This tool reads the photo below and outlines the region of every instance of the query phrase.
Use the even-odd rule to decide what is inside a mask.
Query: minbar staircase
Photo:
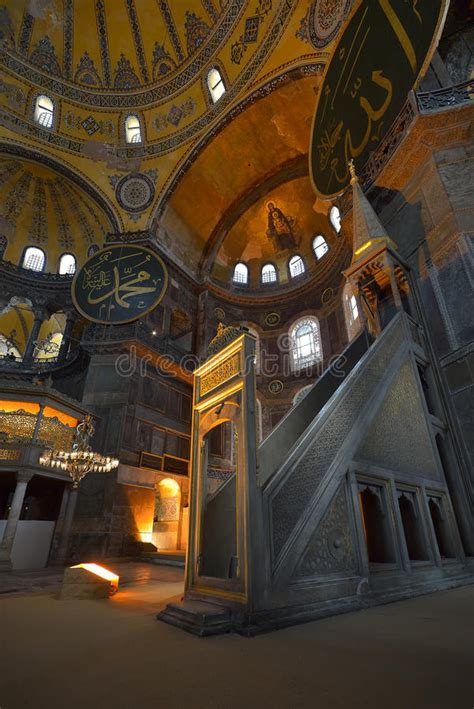
[[[254,470],[247,471],[248,519],[241,510],[237,522],[249,531],[239,564],[247,569],[245,590],[238,594],[208,578],[188,577],[184,603],[169,605],[158,618],[200,635],[234,630],[246,635],[349,610],[472,581],[472,569],[467,564],[452,509],[448,487],[435,443],[433,426],[417,370],[417,359],[424,351],[412,336],[416,325],[400,312],[370,346],[364,332],[350,344],[337,363],[323,375],[256,450]],[[370,563],[359,494],[361,485],[371,485],[383,495],[386,520],[385,534],[390,534],[393,556],[387,563]],[[401,489],[415,496],[425,548],[425,558],[418,562],[410,560],[397,501]],[[450,559],[441,559],[427,502],[429,494],[442,498],[454,553]],[[188,567],[196,563],[191,551]]]

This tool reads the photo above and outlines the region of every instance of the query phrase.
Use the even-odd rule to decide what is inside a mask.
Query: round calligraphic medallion
[[[350,8],[352,0],[314,0],[309,10],[308,21],[308,30],[311,43],[318,49],[326,46],[333,40],[341,26],[344,19]]]
[[[282,391],[284,386],[281,380],[273,380],[269,383],[268,388],[269,392],[276,395]]]
[[[152,181],[147,175],[140,174],[134,175],[127,175],[123,177],[117,182],[116,189],[116,196],[119,203],[127,212],[138,212],[142,211],[150,205],[153,200],[155,193],[155,188]]]
[[[333,289],[331,287],[327,287],[323,292],[321,296],[321,302],[323,305],[326,304],[332,300],[334,293]]]
[[[431,0],[427,2],[400,0],[359,0],[349,21],[338,42],[324,77],[314,118],[310,152],[310,173],[316,193],[323,199],[332,198],[341,193],[350,183],[349,161],[354,160],[359,175],[372,154],[386,137],[407,100],[409,92],[416,84],[429,62],[436,45],[448,5],[448,0]]]
[[[277,312],[272,312],[267,314],[265,318],[265,322],[268,326],[273,327],[277,326],[280,322],[280,316]]]
[[[104,324],[121,324],[133,321],[143,316],[158,305],[165,294],[168,282],[168,274],[165,264],[159,256],[148,248],[125,244],[110,246],[94,254],[75,275],[72,285],[72,296],[75,307],[84,317],[93,322]]]

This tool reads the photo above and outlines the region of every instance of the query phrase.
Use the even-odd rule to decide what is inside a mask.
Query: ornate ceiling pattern
[[[0,117],[4,151],[11,161],[34,152],[50,175],[41,179],[45,197],[26,167],[16,177],[34,208],[27,216],[7,214],[9,224],[23,224],[30,240],[33,222],[40,222],[44,203],[52,225],[48,231],[49,247],[56,238],[56,252],[72,241],[81,254],[88,240],[86,224],[95,225],[73,189],[97,209],[101,225],[109,230],[129,232],[148,230],[155,234],[163,250],[190,274],[199,277],[211,272],[210,259],[216,257],[226,233],[247,208],[277,186],[295,178],[294,161],[299,161],[298,176],[304,175],[311,122],[323,68],[353,0],[79,0],[5,0],[1,3],[0,60],[5,73],[0,81]],[[34,122],[33,113],[36,98],[43,92],[54,101],[54,124],[50,131]],[[221,74],[227,91],[213,104],[206,85],[207,71],[215,65]],[[125,142],[125,120],[132,111],[141,122],[142,143],[131,145]],[[74,226],[67,226],[56,216],[63,209],[72,211]],[[78,185],[69,179],[76,174]],[[103,225],[114,221],[112,229]]]
[[[85,259],[88,247],[94,244],[101,245],[112,225],[91,198],[66,178],[41,165],[16,159],[0,159],[0,217],[1,233],[7,238],[8,244],[5,257],[17,264],[21,258],[23,250],[27,245],[37,246],[47,251],[50,269],[55,272],[57,261],[61,253],[70,251],[75,253],[79,259]]]

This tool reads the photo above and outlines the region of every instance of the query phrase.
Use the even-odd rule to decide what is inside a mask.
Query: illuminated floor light
[[[109,570],[95,563],[80,563],[82,564],[75,565],[69,568],[78,568],[86,570],[93,574],[102,578],[110,582],[112,590],[113,594],[118,590],[119,580],[119,576],[115,574]]]

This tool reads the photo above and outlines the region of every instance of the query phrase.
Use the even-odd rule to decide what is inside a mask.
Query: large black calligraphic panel
[[[167,269],[161,258],[147,247],[129,245],[113,245],[94,254],[84,265],[76,275],[72,284],[72,295],[74,304],[81,314],[91,321],[104,324],[122,324],[139,318],[158,305],[165,293],[168,279]]]
[[[357,169],[360,173],[372,153],[386,135],[404,105],[408,94],[427,65],[435,46],[449,0],[362,0],[352,17],[336,47],[322,84],[314,121],[310,153],[310,168],[314,187],[320,197],[329,198],[339,194],[350,182],[348,163],[353,158]]]

